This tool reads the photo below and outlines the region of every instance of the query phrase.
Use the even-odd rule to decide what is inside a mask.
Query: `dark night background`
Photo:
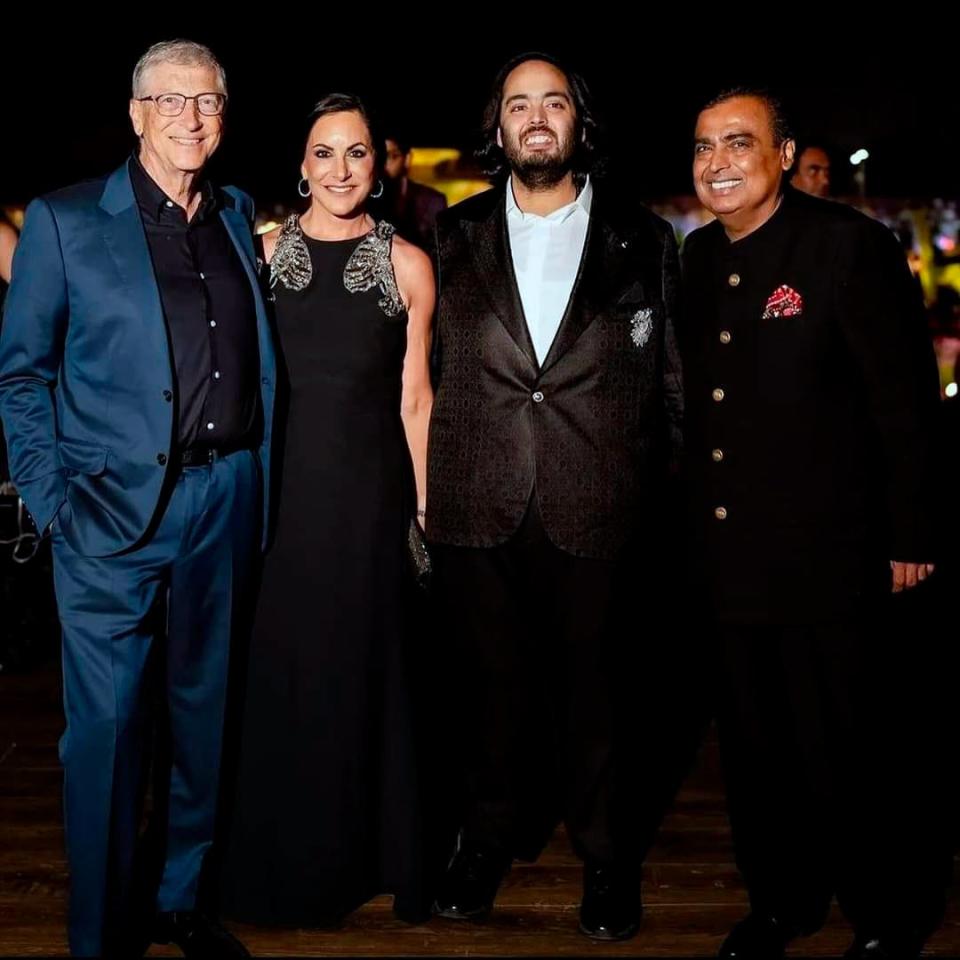
[[[692,122],[698,104],[725,86],[741,82],[766,84],[784,97],[799,132],[825,142],[833,153],[836,193],[853,193],[847,156],[862,145],[872,153],[867,168],[867,195],[924,199],[960,196],[960,68],[949,68],[957,55],[945,56],[893,27],[885,36],[859,36],[854,43],[784,43],[780,31],[772,42],[751,41],[742,31],[733,39],[711,37],[692,9],[687,27],[626,27],[643,13],[638,7],[628,20],[590,21],[585,8],[552,18],[545,7],[531,8],[532,19],[571,23],[570,29],[513,29],[508,22],[519,8],[435,10],[420,31],[396,29],[371,7],[292,6],[274,3],[245,19],[242,14],[149,26],[170,19],[162,7],[130,9],[130,15],[93,14],[72,24],[52,12],[47,25],[23,22],[4,37],[5,141],[0,152],[0,203],[23,203],[36,194],[111,170],[134,143],[126,115],[131,70],[138,56],[155,40],[186,36],[209,44],[227,68],[230,98],[227,135],[215,162],[217,178],[245,187],[262,202],[293,200],[302,140],[302,118],[319,95],[338,89],[357,91],[408,128],[415,145],[472,148],[488,86],[498,66],[514,52],[543,48],[568,58],[588,77],[609,130],[610,149],[622,186],[643,200],[691,192],[689,166]],[[958,36],[947,23],[944,37]],[[768,28],[754,20],[751,31]]]

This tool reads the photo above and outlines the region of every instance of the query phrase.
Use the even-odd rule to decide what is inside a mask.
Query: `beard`
[[[531,190],[547,189],[562,181],[571,169],[574,151],[572,140],[559,140],[552,131],[548,131],[555,139],[557,149],[547,152],[536,152],[525,154],[520,141],[531,131],[527,131],[515,139],[505,140],[503,149],[512,172],[524,186]]]

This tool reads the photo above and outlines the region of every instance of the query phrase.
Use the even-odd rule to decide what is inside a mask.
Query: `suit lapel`
[[[109,216],[104,225],[104,241],[136,306],[136,316],[143,322],[143,327],[161,349],[160,355],[169,355],[162,304],[145,232],[130,180],[128,167],[125,163],[108,180],[101,198],[100,206]]]
[[[589,226],[578,273],[563,318],[542,366],[543,373],[568,351],[609,301],[611,289],[616,291],[623,263],[626,259],[628,243],[621,239],[605,219],[595,193],[592,206]]]
[[[256,257],[250,228],[245,215],[230,206],[224,206],[220,213],[230,238],[238,252],[253,292],[258,322],[259,343],[262,374],[272,383],[274,360],[273,340],[259,283],[256,266]]]
[[[231,207],[225,205],[220,212],[220,217],[226,228],[228,235],[237,251],[249,281],[255,292],[259,292],[259,284],[256,266],[256,259],[250,227],[244,215]],[[257,304],[259,311],[261,297],[257,296]]]
[[[466,223],[464,227],[478,276],[496,315],[534,369],[539,369],[535,351],[527,326],[513,266],[506,220],[505,195],[502,188],[496,188],[501,195],[485,219]]]

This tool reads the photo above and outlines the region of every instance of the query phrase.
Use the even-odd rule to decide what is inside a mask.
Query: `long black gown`
[[[407,316],[394,290],[393,302],[380,285],[351,293],[345,284],[345,269],[362,254],[383,266],[390,247],[390,229],[382,224],[374,234],[347,241],[318,241],[304,236],[313,271],[308,287],[299,291],[275,284],[279,351],[289,384],[275,540],[266,560],[247,670],[236,792],[221,887],[221,910],[226,916],[254,923],[304,926],[332,924],[376,894],[395,893],[394,910],[406,920],[426,917],[420,825],[405,662],[411,583],[406,538],[415,500],[410,459],[399,411]]]

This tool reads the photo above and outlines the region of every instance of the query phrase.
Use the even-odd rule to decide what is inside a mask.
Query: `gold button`
[[[719,463],[723,461],[725,455],[723,450],[719,448],[714,448],[711,454],[713,462]]]
[[[725,391],[721,388],[715,388],[712,392],[712,399],[716,402],[721,402],[725,396]]]
[[[721,343],[725,345],[730,343],[732,339],[732,336],[730,332],[726,330],[720,332],[719,338]]]
[[[715,517],[719,520],[725,520],[727,517],[727,512],[726,508],[722,506],[717,506],[714,511]]]
[[[733,273],[728,277],[728,282],[731,287],[736,287],[740,285],[741,279],[739,273]]]

